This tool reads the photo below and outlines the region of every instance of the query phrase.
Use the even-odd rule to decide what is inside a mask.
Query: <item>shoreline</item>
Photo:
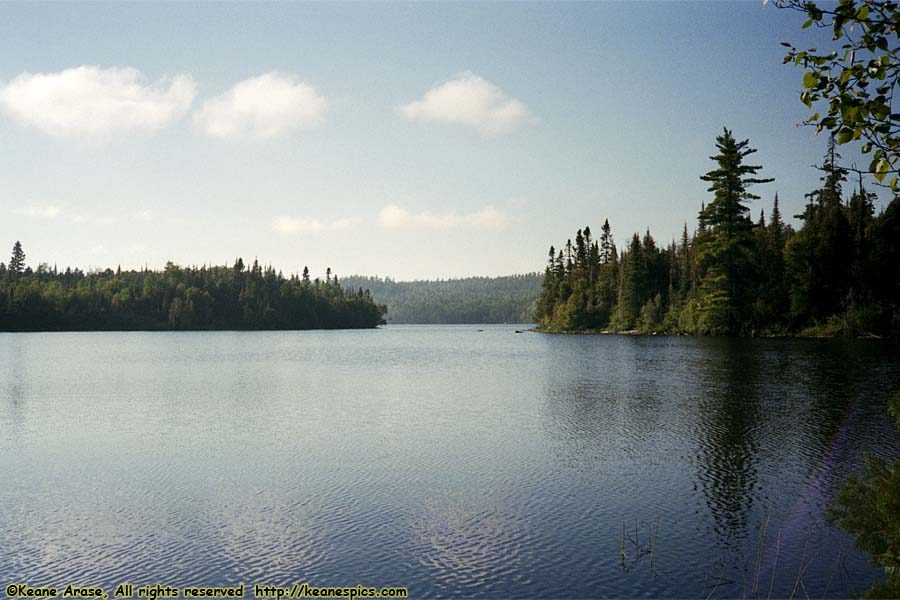
[[[682,337],[715,338],[779,339],[833,339],[872,340],[887,341],[900,339],[872,334],[854,336],[844,335],[827,335],[823,334],[813,335],[791,334],[732,335],[703,335],[683,333],[648,332],[637,330],[618,331],[603,329],[592,329],[568,331],[543,329],[539,327],[533,327],[525,331],[553,335],[609,335],[632,336],[661,337]]]

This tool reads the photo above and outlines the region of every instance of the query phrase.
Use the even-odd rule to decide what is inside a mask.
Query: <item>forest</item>
[[[455,279],[399,282],[389,278],[351,276],[344,279],[344,283],[353,288],[361,287],[370,290],[375,302],[387,305],[388,323],[452,324],[531,323],[537,299],[541,292],[542,275],[538,273],[495,277],[474,277]]]
[[[641,236],[635,233],[626,249],[617,251],[608,220],[603,223],[598,241],[588,226],[582,229],[559,250],[551,247],[535,318],[541,330],[555,332],[602,330],[620,332],[715,335],[900,336],[900,200],[896,195],[878,215],[875,210],[876,195],[859,182],[848,182],[848,170],[839,166],[834,138],[830,138],[821,170],[821,185],[806,195],[807,202],[797,230],[784,222],[776,193],[768,218],[762,210],[754,221],[749,203],[760,198],[749,187],[774,181],[760,176],[761,166],[746,164],[745,159],[756,151],[726,128],[716,140],[715,168],[700,178],[710,184],[711,199],[701,207],[693,234],[686,223],[680,239],[660,247],[648,230]]]
[[[23,247],[17,240],[8,265],[0,263],[0,331],[167,330],[246,330],[372,328],[384,323],[386,307],[375,303],[368,291],[345,288],[329,268],[325,280],[310,279],[308,269],[304,268],[303,274],[287,277],[270,266],[263,269],[256,260],[248,269],[239,257],[233,266],[180,267],[169,262],[162,271],[109,269],[89,273],[68,267],[64,272],[42,263],[36,269],[26,266]]]

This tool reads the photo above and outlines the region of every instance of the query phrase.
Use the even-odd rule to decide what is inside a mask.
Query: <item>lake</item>
[[[859,467],[864,452],[900,458],[900,436],[886,412],[888,394],[900,389],[900,356],[895,346],[869,341],[516,334],[514,326],[388,326],[375,331],[0,334],[0,571],[4,583],[112,585],[122,582],[177,585],[280,584],[407,586],[411,596],[520,597],[702,597],[769,596],[839,596],[866,589],[880,572],[850,548],[850,537],[822,523],[826,506],[845,477]]]

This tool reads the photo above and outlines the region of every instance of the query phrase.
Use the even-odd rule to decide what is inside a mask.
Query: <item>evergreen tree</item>
[[[900,197],[895,197],[878,217],[873,225],[871,262],[872,286],[877,323],[877,330],[895,336],[900,336]]]
[[[745,202],[759,198],[748,191],[749,185],[772,182],[774,180],[755,177],[762,166],[744,164],[744,158],[757,151],[749,147],[748,139],[738,142],[727,128],[715,139],[719,153],[709,158],[717,163],[717,168],[700,177],[711,184],[708,190],[714,193],[713,201],[700,211],[700,224],[707,232],[699,239],[698,258],[701,269],[701,303],[704,313],[704,329],[711,333],[737,333],[745,321],[753,291],[747,280],[752,277],[753,259],[753,226],[748,214],[749,209]]]
[[[816,323],[824,323],[829,317],[845,312],[848,305],[850,286],[850,271],[852,255],[850,226],[846,209],[842,201],[842,184],[846,179],[846,171],[837,167],[833,140],[830,139],[823,164],[820,168],[824,175],[820,178],[823,186],[806,195],[809,200],[803,215],[798,215],[804,222],[804,226],[799,233],[792,238],[785,248],[785,258],[788,264],[790,302],[793,319],[800,321],[811,320]]]
[[[875,220],[874,201],[878,199],[876,194],[868,192],[863,185],[860,177],[859,188],[851,197],[847,206],[848,223],[850,231],[850,242],[852,250],[850,273],[850,295],[854,302],[869,302],[873,300],[871,292],[875,287],[874,278],[878,277],[872,264],[873,239]]]
[[[662,320],[662,306],[660,294],[656,294],[654,297],[646,302],[641,309],[638,322],[639,329],[644,332],[656,332],[661,324]]]
[[[648,227],[642,240],[643,271],[640,289],[641,301],[653,299],[654,294],[666,294],[668,286],[668,266],[666,262],[666,255],[660,251]]]
[[[584,235],[581,229],[579,229],[576,234],[575,251],[575,258],[574,263],[576,276],[581,276],[586,273],[587,255],[587,247]]]
[[[781,320],[788,308],[788,299],[785,281],[785,269],[784,250],[786,231],[780,212],[778,195],[776,192],[768,224],[757,230],[758,250],[760,268],[759,277],[760,285],[754,322],[755,328],[760,329],[771,326]]]
[[[612,238],[611,229],[608,219],[605,219],[601,229],[600,248],[600,260],[602,264],[606,264],[614,260],[617,254],[614,242]]]
[[[549,249],[549,256],[548,263],[545,269],[541,288],[542,290],[537,307],[535,315],[535,319],[541,326],[550,327],[557,294],[557,286],[555,266],[556,252],[554,246],[551,245]]]
[[[777,192],[774,198],[774,202],[770,217],[768,230],[771,244],[775,247],[783,249],[785,241],[785,226],[781,214],[779,206],[779,198]]]
[[[682,279],[682,284],[679,290],[683,300],[686,296],[688,291],[693,284],[693,267],[691,246],[687,223],[685,223],[683,228],[681,244],[679,248]]]
[[[621,268],[621,282],[617,301],[617,305],[612,324],[614,328],[621,330],[628,330],[633,329],[639,316],[642,305],[642,281],[645,275],[640,237],[634,234]]]
[[[8,267],[9,271],[14,274],[20,274],[24,272],[25,268],[25,262],[26,256],[21,245],[20,241],[16,241],[13,247],[12,252]]]

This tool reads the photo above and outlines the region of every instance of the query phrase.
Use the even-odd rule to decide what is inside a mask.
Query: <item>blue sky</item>
[[[330,267],[340,274],[380,274],[402,279],[491,275],[542,270],[549,244],[561,244],[584,224],[596,229],[608,217],[619,244],[648,227],[661,244],[680,234],[685,219],[693,230],[699,205],[710,198],[699,176],[710,169],[715,137],[725,125],[759,149],[754,161],[777,182],[754,189],[762,197],[753,207],[768,209],[777,190],[786,215],[798,213],[819,175],[808,166],[821,159],[826,139],[796,125],[807,113],[798,99],[802,72],[782,63],[784,41],[824,47],[828,32],[801,29],[802,16],[756,2],[667,3],[187,4],[0,4],[0,246],[22,240],[30,262],[89,267],[229,263],[238,255],[293,272],[307,264],[315,275]]]

